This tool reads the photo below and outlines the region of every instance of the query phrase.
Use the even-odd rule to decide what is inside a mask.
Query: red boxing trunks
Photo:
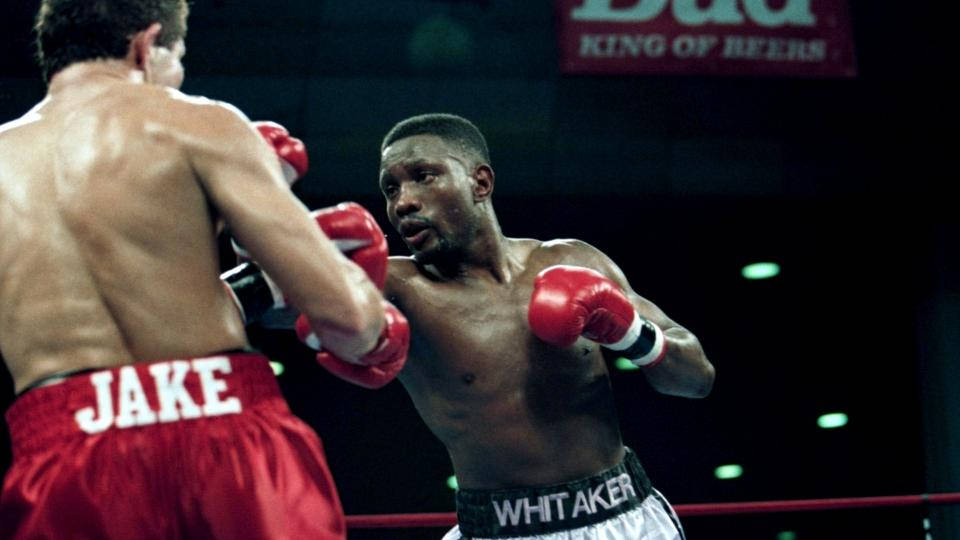
[[[342,508],[317,435],[290,412],[264,355],[242,353],[137,364],[72,376],[60,383],[33,389],[19,397],[6,413],[13,449],[13,463],[6,476],[0,500],[0,538],[111,538],[338,539],[346,537]]]

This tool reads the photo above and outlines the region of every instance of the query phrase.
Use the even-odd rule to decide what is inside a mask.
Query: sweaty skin
[[[321,233],[286,186],[276,157],[239,112],[225,104],[184,95],[174,89],[182,79],[182,41],[173,52],[157,47],[146,71],[132,69],[120,59],[74,63],[53,77],[46,98],[21,118],[0,127],[0,349],[18,392],[42,378],[79,369],[101,368],[148,360],[199,356],[248,346],[240,316],[220,280],[215,226],[221,216],[296,305],[329,332],[327,344],[343,347],[343,356],[360,355],[374,345],[383,322],[378,293],[359,269],[349,263]]]
[[[412,332],[409,360],[399,377],[428,426],[447,448],[461,488],[488,489],[552,484],[588,477],[616,464],[624,454],[606,363],[598,345],[581,337],[569,348],[557,349],[537,339],[528,328],[527,311],[535,277],[542,269],[558,263],[594,268],[619,284],[641,315],[661,326],[668,340],[668,354],[662,363],[644,373],[659,392],[697,398],[709,394],[714,372],[694,335],[671,320],[657,307],[634,292],[619,269],[608,257],[588,244],[574,240],[543,241],[505,237],[501,233],[489,201],[494,176],[488,166],[472,167],[468,159],[434,135],[420,135],[398,140],[386,148],[381,159],[380,186],[387,200],[387,215],[415,256],[391,257],[385,295],[409,318]]]
[[[51,95],[18,121],[4,126],[0,139],[0,236],[4,239],[0,253],[0,346],[18,390],[44,376],[74,369],[107,367],[145,359],[156,359],[245,347],[244,329],[219,281],[214,225],[204,194],[183,154],[183,142],[176,133],[185,131],[178,109],[190,107],[162,87],[109,82],[73,88],[51,88]]]

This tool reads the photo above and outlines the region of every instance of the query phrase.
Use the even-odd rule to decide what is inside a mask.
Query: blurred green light
[[[771,262],[759,262],[745,265],[741,271],[742,277],[749,280],[753,280],[768,279],[777,276],[780,272],[780,267],[777,263]]]
[[[475,54],[476,42],[469,28],[452,18],[442,15],[437,15],[423,21],[413,29],[407,47],[407,56],[411,64],[418,69],[437,69],[462,68],[471,64]]]
[[[446,483],[449,488],[453,490],[458,490],[458,483],[457,479],[454,475],[450,475],[447,479]]]
[[[794,531],[782,531],[777,534],[776,540],[797,540],[797,533]]]
[[[625,371],[636,370],[641,369],[628,359],[623,357],[618,357],[614,364],[617,369]]]
[[[841,412],[822,414],[817,421],[818,427],[825,429],[832,429],[845,426],[848,422],[848,418],[846,414]]]
[[[716,467],[714,474],[716,478],[722,480],[739,478],[743,473],[743,468],[737,464],[727,464]]]
[[[269,364],[275,376],[280,376],[285,371],[285,367],[282,363],[274,361],[270,361]]]

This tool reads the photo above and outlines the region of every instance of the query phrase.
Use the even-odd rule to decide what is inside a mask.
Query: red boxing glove
[[[359,359],[357,363],[347,362],[326,351],[320,351],[316,356],[316,361],[334,375],[359,386],[371,389],[380,388],[394,379],[406,362],[410,339],[409,325],[404,315],[390,303],[384,300],[385,324],[379,340],[372,350]],[[298,338],[313,349],[320,349],[321,345],[305,316],[301,315],[297,320],[295,327]]]
[[[361,205],[351,202],[345,202],[329,208],[315,210],[311,214],[325,234],[334,242],[341,251],[364,270],[375,285],[382,290],[386,281],[388,258],[388,245],[384,234],[373,216]]]
[[[666,342],[660,327],[640,316],[617,284],[594,270],[576,266],[558,265],[547,268],[540,272],[535,280],[528,313],[528,322],[534,334],[542,340],[555,346],[564,347],[570,346],[581,335],[612,350],[618,351],[638,365],[651,367],[662,360],[666,352]]]
[[[288,185],[292,185],[308,172],[308,157],[304,143],[300,139],[291,136],[284,127],[274,122],[266,121],[256,121],[252,124],[280,158],[281,167]]]

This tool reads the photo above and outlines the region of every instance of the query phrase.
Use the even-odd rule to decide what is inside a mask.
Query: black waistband
[[[513,536],[526,536],[573,529],[601,522],[638,506],[652,491],[651,484],[635,454],[627,447],[623,462],[593,477],[557,485],[499,490],[459,490],[456,497],[458,521],[461,533],[467,537],[503,538]]]
[[[81,369],[71,370],[60,372],[43,377],[31,383],[23,388],[17,395],[17,397],[21,396],[34,389],[40,387],[58,383],[71,377],[88,373],[105,368],[83,368]]]

